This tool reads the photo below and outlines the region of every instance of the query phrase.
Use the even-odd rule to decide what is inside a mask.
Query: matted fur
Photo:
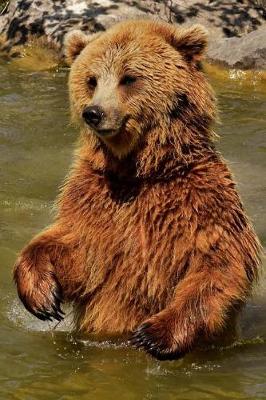
[[[199,65],[206,43],[206,32],[198,26],[182,30],[161,22],[141,21],[129,21],[121,23],[87,43],[83,35],[75,32],[66,41],[66,56],[72,65],[69,79],[70,99],[73,119],[81,125],[81,139],[74,163],[58,201],[58,211],[53,225],[32,240],[23,250],[17,262],[14,275],[20,298],[28,309],[41,319],[62,317],[59,307],[61,299],[75,304],[77,329],[87,332],[119,334],[135,331],[133,342],[160,359],[178,357],[191,349],[202,339],[211,339],[225,331],[231,317],[247,299],[258,270],[260,246],[252,227],[244,211],[229,170],[221,156],[214,148],[212,126],[215,119],[215,97]],[[122,127],[114,137],[101,139],[81,120],[82,111],[98,96],[106,96],[109,89],[108,106],[112,115],[118,115],[124,121]],[[120,84],[124,73],[136,75],[137,81],[128,86]],[[97,91],[87,87],[89,76],[97,76],[98,82]],[[118,117],[110,117],[116,123]]]

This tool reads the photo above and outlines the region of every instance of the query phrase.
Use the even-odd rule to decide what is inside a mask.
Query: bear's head
[[[71,107],[73,118],[81,123],[86,135],[90,137],[90,143],[96,146],[102,145],[118,158],[122,158],[139,148],[153,135],[162,145],[168,141],[184,142],[193,140],[191,132],[195,132],[195,142],[200,136],[207,138],[210,131],[209,126],[215,115],[215,104],[214,97],[200,66],[207,40],[205,29],[198,25],[187,28],[179,28],[163,22],[145,20],[121,22],[105,32],[88,37],[80,31],[73,31],[68,34],[65,41],[65,53],[67,62],[71,65],[69,83]],[[181,125],[190,131],[190,138],[183,138]],[[159,138],[151,132],[160,130]]]

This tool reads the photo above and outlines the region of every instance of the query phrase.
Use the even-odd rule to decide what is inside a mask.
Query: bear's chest
[[[83,223],[83,232],[85,232],[86,262],[88,281],[87,291],[91,292],[100,290],[105,292],[113,293],[121,286],[126,285],[127,293],[136,293],[141,294],[146,293],[146,297],[155,298],[165,297],[165,290],[170,292],[171,285],[175,286],[183,267],[186,263],[187,253],[186,247],[189,242],[186,237],[184,220],[179,197],[173,194],[173,188],[156,186],[145,188],[134,187],[118,187],[113,190],[108,186],[99,186],[97,190],[91,191],[91,196],[84,202],[80,217]]]

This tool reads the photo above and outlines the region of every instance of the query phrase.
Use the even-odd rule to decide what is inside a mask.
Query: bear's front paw
[[[178,328],[178,324],[176,323],[175,318],[171,316],[167,318],[166,316],[161,316],[158,314],[140,325],[133,334],[130,340],[131,344],[139,348],[143,348],[148,353],[159,360],[169,360],[181,358],[190,350],[190,344],[187,340],[187,335],[182,335]]]
[[[61,309],[60,305],[62,301],[62,292],[61,287],[53,271],[53,267],[47,260],[43,260],[41,257],[37,266],[26,256],[21,256],[17,261],[14,271],[14,279],[16,283],[19,297],[28,311],[41,320],[45,321],[46,320],[52,321],[53,318],[60,322],[63,319],[64,313]]]

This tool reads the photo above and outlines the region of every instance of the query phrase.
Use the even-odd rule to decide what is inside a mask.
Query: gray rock
[[[266,69],[266,26],[264,25],[259,29],[239,38],[224,38],[217,41],[215,40],[211,40],[209,46],[207,56],[208,60],[217,64],[217,63],[230,68],[245,69]]]
[[[123,0],[11,0],[7,13],[0,17],[0,33],[5,42],[2,49],[7,53],[12,51],[15,46],[27,43],[32,36],[43,37],[61,52],[64,35],[71,29],[81,29],[89,34],[107,29],[116,22],[123,19],[145,17],[156,17],[178,25],[182,24],[189,25],[196,23],[200,23],[206,26],[210,33],[210,45],[207,56],[210,61],[236,68],[265,68],[265,9],[260,3],[266,0],[242,0],[232,2],[232,0]]]

